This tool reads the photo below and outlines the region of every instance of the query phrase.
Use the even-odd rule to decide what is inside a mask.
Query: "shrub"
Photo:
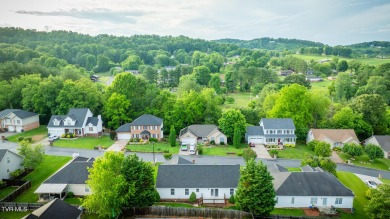
[[[310,150],[314,151],[315,150],[315,146],[320,142],[316,140],[312,140],[314,141],[311,141],[307,144]]]
[[[198,152],[199,155],[203,154],[203,147],[202,146],[198,146],[197,148]]]
[[[363,154],[363,149],[361,145],[355,144],[348,144],[344,145],[344,146],[342,150],[343,152],[348,154],[353,157],[359,156]]]
[[[192,192],[189,198],[189,202],[192,203],[196,202],[196,194],[193,192]]]
[[[286,147],[290,147],[295,148],[296,145],[294,144],[287,144],[283,145]]]
[[[68,192],[67,195],[68,198],[70,198],[74,197],[74,193],[72,192]]]
[[[249,147],[247,149],[246,147],[243,151],[243,157],[245,161],[247,161],[251,159],[252,158],[256,158],[257,156],[256,152]]]
[[[19,169],[16,170],[10,173],[10,175],[12,178],[16,178],[20,176],[23,172],[23,170]]]
[[[162,149],[160,148],[155,149],[158,151],[159,151]]]
[[[365,194],[367,198],[367,199],[371,199],[372,189],[368,189],[365,193]]]
[[[343,150],[339,147],[335,147],[331,150],[339,152]]]
[[[110,133],[110,138],[111,140],[115,140],[116,134],[116,132],[112,131]]]
[[[242,156],[243,154],[244,153],[240,151],[240,152],[235,153],[238,155],[236,156]]]
[[[70,138],[70,134],[69,133],[66,137],[66,138]]]
[[[5,182],[0,179],[0,188],[5,187],[6,186],[6,182]]]
[[[278,150],[273,149],[269,151],[270,155],[273,157],[275,156],[273,155],[278,155]]]
[[[62,134],[61,137],[61,138],[65,138],[66,136],[66,134]]]
[[[234,204],[235,204],[235,199],[234,195],[231,195],[229,199],[229,203]]]
[[[211,140],[210,143],[211,145],[215,145],[215,140]]]
[[[221,145],[225,145],[225,142],[221,141],[220,144]]]
[[[21,136],[17,138],[18,142],[20,142],[24,140],[24,137]]]
[[[232,97],[228,96],[227,98],[226,96],[226,102],[229,104],[231,104],[235,102],[235,99]]]
[[[32,137],[27,137],[25,138],[24,139],[24,140],[29,142],[30,144],[32,141]]]
[[[169,150],[165,150],[162,152],[166,153],[169,153]]]
[[[172,158],[172,154],[170,153],[164,153],[164,155],[163,155],[166,160],[170,160]]]
[[[149,141],[152,142],[157,142],[157,138],[150,138]]]
[[[372,144],[368,144],[365,148],[365,151],[371,160],[374,160],[376,158],[382,158],[384,157],[384,153],[382,149],[378,146]]]
[[[330,148],[331,147],[330,144],[329,144],[325,142],[318,142],[315,147],[314,151],[317,156],[327,157],[331,156],[332,152]]]

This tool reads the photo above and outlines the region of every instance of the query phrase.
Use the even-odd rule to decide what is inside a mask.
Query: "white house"
[[[352,191],[346,187],[333,175],[328,172],[324,171],[320,168],[312,168],[308,166],[301,168],[303,172],[290,172],[286,169],[276,164],[271,164],[267,166],[271,174],[274,178],[273,182],[276,195],[277,202],[275,206],[277,208],[306,208],[311,206],[324,207],[329,207],[333,206],[336,208],[351,209],[353,206],[354,195]]]
[[[203,143],[208,143],[212,141],[216,144],[220,144],[222,142],[226,144],[227,142],[227,138],[225,134],[220,131],[216,125],[210,124],[194,124],[196,125],[191,125],[181,130],[179,134],[179,138],[182,143],[192,144]]]
[[[146,140],[150,138],[155,138],[159,140],[163,139],[163,119],[149,114],[144,114],[136,119],[131,123],[127,123],[121,126],[116,130],[118,140],[128,140],[133,138],[137,138]]]
[[[10,177],[10,173],[18,169],[22,169],[23,168],[22,163],[23,165],[23,157],[7,149],[0,149],[0,180],[3,179],[9,179]]]
[[[54,135],[61,136],[62,134],[71,133],[77,136],[95,136],[97,137],[102,135],[102,120],[100,115],[94,118],[91,111],[87,108],[73,108],[69,110],[68,115],[52,115],[49,122],[47,126],[49,135]]]
[[[290,118],[262,118],[259,123],[259,126],[248,126],[245,134],[245,138],[248,143],[261,144],[271,145],[284,144],[291,144],[295,145],[296,140],[295,129],[294,121]]]
[[[343,147],[345,144],[350,143],[360,144],[360,142],[357,137],[353,129],[310,129],[307,135],[306,143],[307,142],[308,143],[313,140],[315,140],[325,142],[330,144],[331,148],[338,147]]]
[[[364,141],[365,146],[366,145],[371,144],[376,145],[380,147],[381,147],[384,152],[384,158],[390,158],[390,135],[374,135]]]
[[[68,192],[72,192],[76,196],[85,196],[91,194],[91,189],[87,186],[86,181],[89,175],[88,168],[92,167],[94,160],[94,158],[77,157],[72,160],[66,164],[54,174],[42,183],[34,193],[38,194],[40,199],[46,200],[50,200],[54,198],[58,198],[63,199]]]
[[[30,214],[22,218],[23,219],[76,219],[80,219],[82,214],[82,210],[78,209],[78,208],[59,199],[54,199],[41,207],[35,210]]]
[[[40,126],[39,119],[39,115],[35,113],[19,109],[6,109],[0,112],[0,129],[2,128],[6,128],[11,132],[21,132],[31,130],[36,128]]]
[[[203,197],[203,203],[218,203],[223,204],[231,195],[235,194],[240,175],[240,165],[205,165],[183,164],[176,164],[174,165],[159,165],[156,183],[156,188],[162,200],[174,201],[177,200],[188,200],[192,192],[195,192],[197,198]]]

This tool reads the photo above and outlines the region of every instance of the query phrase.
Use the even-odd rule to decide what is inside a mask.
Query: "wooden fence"
[[[0,202],[0,211],[22,211],[35,210],[41,207],[47,203],[26,203],[8,202]]]
[[[31,185],[30,181],[27,181],[20,186],[14,191],[5,197],[1,200],[0,201],[1,202],[8,202],[13,200],[14,199],[26,190],[30,188],[31,186]]]

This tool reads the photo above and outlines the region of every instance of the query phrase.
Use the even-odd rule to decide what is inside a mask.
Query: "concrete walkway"
[[[346,163],[338,156],[337,152],[333,151],[332,150],[332,154],[331,157],[330,157],[333,162],[338,163]]]
[[[264,146],[265,145],[254,145],[256,146],[251,148],[256,152],[257,155],[257,158],[270,159],[272,158]]]
[[[125,147],[128,141],[129,140],[117,140],[113,145],[109,147],[106,151],[114,151],[118,152],[123,150]]]

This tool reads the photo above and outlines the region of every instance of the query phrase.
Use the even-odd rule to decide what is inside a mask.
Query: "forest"
[[[304,139],[309,128],[353,128],[362,141],[373,134],[390,134],[390,59],[379,64],[369,64],[359,61],[364,58],[387,60],[389,54],[389,42],[375,42],[333,47],[321,43],[292,39],[280,39],[264,38],[247,41],[229,39],[210,41],[179,36],[136,35],[129,37],[106,35],[90,36],[73,32],[61,31],[42,32],[17,28],[0,28],[0,111],[9,108],[20,108],[40,114],[41,123],[46,124],[52,115],[66,114],[69,108],[90,108],[94,114],[102,114],[104,123],[107,128],[115,129],[121,125],[147,113],[163,118],[167,135],[171,126],[178,130],[192,124],[217,124],[221,117],[243,118],[242,125],[256,125],[262,117],[279,118],[293,118],[299,138]],[[251,99],[248,105],[233,104],[236,100],[231,96],[238,93],[250,93]],[[308,79],[315,77],[328,81],[328,85],[320,89]],[[90,79],[90,75],[97,75],[108,80],[95,82]],[[300,56],[306,54],[315,55],[318,59],[305,60]],[[289,72],[286,76],[280,72]]]

